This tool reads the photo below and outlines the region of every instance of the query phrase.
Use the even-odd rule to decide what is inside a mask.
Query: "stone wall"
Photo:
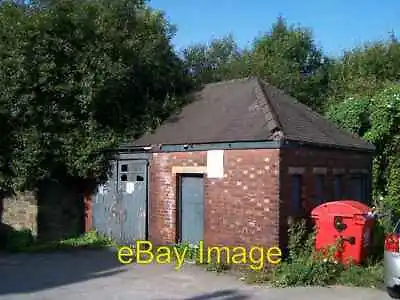
[[[53,182],[47,182],[37,193],[29,192],[19,194],[13,197],[3,198],[3,204],[2,223],[18,230],[23,229],[30,229],[35,236],[41,240],[56,240],[75,236],[85,231],[85,223],[84,219],[85,215],[84,209],[83,195],[78,192],[73,188]]]
[[[15,196],[3,199],[3,212],[1,222],[12,227],[17,230],[26,229],[30,229],[34,235],[37,235],[37,221],[38,211],[37,200],[33,192],[28,192],[26,193],[22,193]]]

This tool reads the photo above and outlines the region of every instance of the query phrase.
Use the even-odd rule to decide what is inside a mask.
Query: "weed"
[[[11,231],[8,233],[5,245],[5,250],[11,252],[45,252],[59,250],[79,249],[86,248],[106,248],[114,245],[111,240],[100,235],[99,235],[94,231],[89,232],[79,236],[59,241],[43,242],[37,242],[32,234],[30,230],[25,229],[17,231]]]
[[[340,274],[337,280],[337,284],[360,287],[366,287],[377,288],[383,285],[383,263],[377,263],[375,264],[367,264],[366,266],[350,265]]]
[[[313,285],[322,286],[337,284],[353,286],[357,286],[376,287],[381,285],[383,280],[383,268],[380,262],[375,260],[368,263],[364,266],[351,265],[345,266],[334,259],[340,244],[333,245],[321,251],[314,250],[315,240],[315,231],[308,232],[305,221],[301,220],[292,224],[289,230],[288,251],[288,257],[280,265],[265,272],[261,272],[258,274],[249,273],[245,281],[252,282],[256,282],[269,281],[271,285],[279,287],[300,286],[309,286]]]
[[[6,251],[15,252],[20,252],[27,248],[31,246],[35,243],[35,238],[30,229],[23,229],[19,230],[14,230],[6,232],[5,249]]]
[[[230,266],[228,264],[220,263],[212,262],[214,263],[208,263],[206,269],[208,271],[219,273],[225,272],[230,270]]]

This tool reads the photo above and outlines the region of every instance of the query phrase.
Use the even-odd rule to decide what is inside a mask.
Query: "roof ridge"
[[[274,108],[268,95],[265,90],[264,83],[264,81],[258,77],[255,77],[256,82],[256,86],[255,88],[257,97],[262,97],[268,107],[268,111],[264,111],[266,117],[270,112],[272,119],[270,120],[265,120],[268,122],[272,125],[271,131],[274,137],[279,138],[277,139],[284,138],[285,134],[283,130],[282,124],[279,119],[279,117]]]
[[[324,121],[325,125],[326,126],[330,128],[328,129],[333,129],[344,135],[346,135],[350,138],[356,139],[369,143],[359,136],[354,134],[353,133],[342,128],[341,128],[335,124],[324,115],[314,110],[310,107],[306,105],[290,95],[289,95],[283,91],[281,92],[285,93],[293,102],[302,107],[303,111],[299,111],[305,118],[309,120],[309,116],[306,115],[305,112],[306,111],[310,114]],[[337,142],[337,139],[336,139],[323,128],[319,127],[320,130],[327,136],[329,136]]]
[[[213,82],[208,83],[203,86],[204,88],[209,87],[214,87],[220,85],[228,84],[238,82],[244,82],[248,81],[252,79],[251,77],[239,77],[241,78],[236,78],[232,79],[224,80]]]
[[[311,123],[310,116],[311,115],[321,120],[327,128],[318,127],[319,129],[325,136],[329,136],[332,139],[337,143],[338,142],[337,138],[333,135],[326,129],[335,130],[339,133],[353,139],[359,140],[365,143],[370,144],[370,143],[359,136],[355,135],[350,132],[339,127],[331,121],[324,115],[314,110],[309,106],[303,103],[289,94],[285,91],[276,87],[269,83],[262,80],[261,81],[265,94],[269,95],[265,92],[265,87],[268,85],[275,89],[277,93],[281,93],[286,99],[291,101],[296,106],[301,107],[301,110],[296,111]],[[279,119],[279,116],[276,112],[275,114]],[[284,128],[281,126],[282,130]]]

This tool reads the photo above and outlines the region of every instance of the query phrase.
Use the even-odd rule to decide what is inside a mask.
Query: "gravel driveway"
[[[188,265],[179,271],[175,271],[171,265],[156,265],[140,266],[133,264],[125,266],[119,265],[112,251],[81,251],[65,253],[38,254],[28,255],[0,255],[0,300],[73,299],[103,300],[122,299],[152,300],[171,299],[201,300],[212,299],[218,300],[227,299],[235,300],[250,299],[259,299],[268,300],[285,299],[308,300],[314,298],[320,300],[381,300],[390,299],[384,292],[372,289],[346,288],[341,287],[323,288],[298,288],[276,289],[262,287],[248,286],[232,277],[204,271],[199,267]]]

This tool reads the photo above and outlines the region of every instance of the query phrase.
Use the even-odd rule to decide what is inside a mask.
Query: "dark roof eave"
[[[168,143],[162,144],[149,144],[145,145],[125,144],[120,145],[118,149],[119,151],[140,152],[151,152],[160,150],[160,146],[181,146],[188,145],[190,146],[207,145],[238,144],[244,143],[245,144],[260,144],[264,143],[277,142],[283,147],[289,147],[297,145],[302,146],[319,147],[317,148],[333,149],[340,150],[361,152],[374,154],[375,150],[375,146],[371,144],[368,146],[363,147],[363,146],[342,145],[328,144],[320,143],[283,138],[279,141],[273,140],[272,139],[262,140],[225,141],[215,142],[193,143],[188,143],[172,144]]]
[[[164,143],[144,144],[135,144],[135,141],[131,144],[126,144],[122,147],[139,148],[155,147],[160,146],[173,146],[194,145],[220,144],[247,143],[260,143],[271,142],[275,142],[275,140],[271,139],[265,139],[261,140],[257,139],[258,140],[252,139],[240,139],[238,140],[227,140],[215,141],[193,142],[189,142],[191,141],[184,143],[185,142],[175,143],[167,143],[169,142]]]
[[[296,143],[300,145],[302,145],[321,148],[328,148],[338,150],[343,150],[361,152],[374,154],[376,149],[376,147],[372,144],[368,144],[371,146],[364,146],[366,147],[360,146],[354,146],[350,145],[346,146],[344,145],[330,144],[318,143],[312,142],[287,139],[287,142],[292,143]]]

